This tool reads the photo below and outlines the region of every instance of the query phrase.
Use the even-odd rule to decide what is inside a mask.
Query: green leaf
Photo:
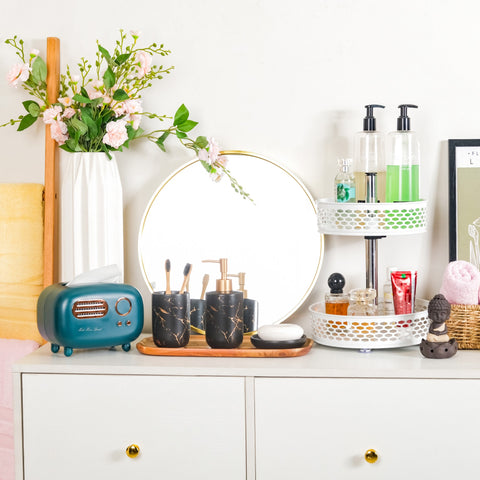
[[[32,78],[37,85],[40,85],[46,81],[47,73],[47,67],[44,61],[41,57],[37,56],[34,61],[32,65]]]
[[[104,103],[104,98],[102,97],[98,97],[94,99],[90,103],[92,107],[96,107]]]
[[[177,126],[183,124],[188,120],[189,112],[187,108],[186,108],[184,104],[182,104],[179,108],[175,114],[174,121],[174,126]]]
[[[32,100],[28,100],[28,101],[21,102],[29,114],[30,113],[33,117],[38,117],[40,113],[40,107],[37,102],[36,102]]]
[[[70,150],[67,150],[73,152],[81,151],[81,149],[78,144],[78,141],[72,138],[69,138],[65,143],[66,147]]]
[[[208,145],[208,141],[206,137],[204,136],[198,136],[196,140],[195,139],[195,144],[200,148],[206,148]]]
[[[178,126],[177,128],[182,131],[185,132],[187,132],[191,130],[199,123],[191,120],[187,120],[187,121],[179,125]]]
[[[160,147],[162,151],[166,152],[166,150],[164,144],[165,141],[170,134],[170,133],[171,132],[167,131],[163,133],[162,136],[157,139],[155,143]]]
[[[116,59],[115,58],[115,63],[120,66],[121,65],[127,61],[130,56],[130,53],[126,53],[124,54],[118,55]]]
[[[99,50],[107,61],[110,63],[111,61],[111,57],[108,51],[103,47],[99,44],[98,43],[98,48]]]
[[[81,111],[81,117],[83,122],[87,125],[88,129],[89,137],[91,138],[95,138],[98,134],[98,128],[97,124],[93,119],[91,116],[88,108],[82,108]]]
[[[88,130],[88,126],[82,121],[74,117],[70,119],[70,124],[75,130],[75,131],[80,133],[80,136],[84,135]]]
[[[89,98],[89,96],[87,90],[83,87],[82,86],[80,91],[81,95],[87,98]]]
[[[78,102],[87,104],[91,103],[91,100],[86,96],[78,94],[76,94],[73,96],[73,100]]]
[[[117,101],[123,101],[128,99],[129,97],[127,93],[122,89],[118,89],[114,92],[113,97],[113,99]]]
[[[114,85],[116,80],[115,75],[113,71],[110,67],[108,67],[103,76],[103,80],[104,84],[107,89],[111,89]]]
[[[72,153],[75,151],[73,150],[67,145],[69,140],[66,141],[68,142],[60,146],[60,150],[61,149],[70,153]]]
[[[176,134],[177,138],[182,139],[187,137],[187,134],[183,132],[179,131],[177,131]]]
[[[24,130],[32,125],[37,119],[38,118],[33,116],[29,114],[23,117],[18,127],[17,131],[21,131]]]

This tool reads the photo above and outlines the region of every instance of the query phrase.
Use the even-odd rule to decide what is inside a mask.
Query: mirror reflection
[[[206,259],[228,258],[228,270],[231,275],[245,272],[245,286],[248,298],[257,300],[259,305],[258,326],[281,322],[294,313],[306,299],[317,280],[323,256],[323,237],[317,231],[315,202],[305,186],[288,170],[276,163],[257,154],[238,151],[221,152],[228,157],[228,167],[232,174],[250,195],[254,202],[244,199],[232,189],[227,178],[214,184],[197,159],[181,167],[162,183],[154,194],[146,209],[140,228],[139,239],[139,259],[143,275],[150,291],[164,290],[166,285],[165,262],[169,258],[171,266],[170,279],[172,290],[179,290],[183,281],[183,273],[186,262],[193,265],[189,283],[190,298],[200,298],[205,273],[209,275],[208,291],[215,291],[215,280],[221,277],[219,267],[214,263],[201,263]],[[234,289],[238,289],[238,278],[232,278]]]

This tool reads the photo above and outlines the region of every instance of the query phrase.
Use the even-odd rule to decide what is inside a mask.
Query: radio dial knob
[[[124,316],[128,315],[131,311],[132,309],[132,305],[131,301],[127,298],[123,297],[118,299],[115,305],[115,310],[120,316]]]

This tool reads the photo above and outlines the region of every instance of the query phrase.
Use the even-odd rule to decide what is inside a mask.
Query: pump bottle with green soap
[[[386,202],[401,202],[416,201],[420,200],[419,189],[420,151],[416,133],[410,129],[410,119],[408,116],[408,108],[418,108],[416,105],[406,104],[399,105],[400,111],[400,115],[397,120],[397,131],[389,133],[387,140],[388,146],[388,151],[386,173]]]
[[[368,203],[374,203],[378,200],[382,202],[385,201],[385,175],[384,152],[384,135],[376,130],[376,119],[374,116],[374,108],[386,108],[382,105],[374,104],[365,105],[366,111],[366,115],[363,120],[363,131],[359,132],[355,135],[354,148],[354,169],[356,193],[357,201],[364,201]]]
[[[216,263],[220,263],[221,278],[216,281],[216,291],[206,292],[205,335],[207,344],[212,348],[235,348],[239,347],[243,340],[243,317],[244,313],[243,298],[243,293],[240,291],[232,291],[232,281],[228,277],[228,261],[225,257],[218,260],[203,260],[203,262]]]

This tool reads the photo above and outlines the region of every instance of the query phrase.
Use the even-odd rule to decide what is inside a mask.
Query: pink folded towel
[[[472,264],[466,261],[459,260],[450,262],[445,270],[440,291],[451,304],[466,304],[470,305],[479,303],[480,273],[478,269]]]

